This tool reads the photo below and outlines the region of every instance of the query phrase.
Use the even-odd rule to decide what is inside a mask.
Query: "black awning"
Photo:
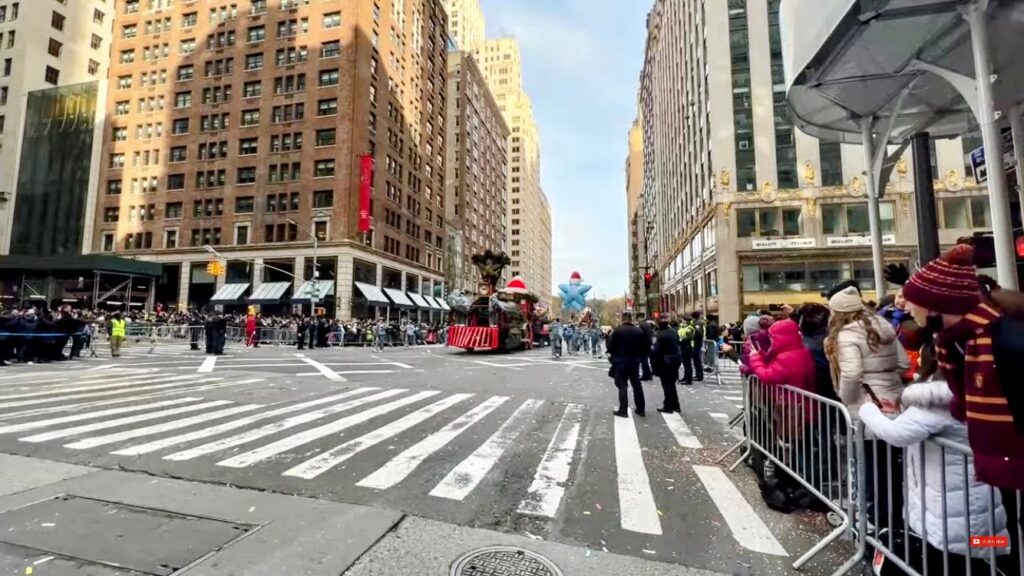
[[[155,262],[125,258],[109,255],[89,254],[91,255],[45,256],[12,255],[0,257],[0,270],[17,270],[55,272],[64,271],[92,271],[141,276],[158,277],[162,274],[162,264]]]

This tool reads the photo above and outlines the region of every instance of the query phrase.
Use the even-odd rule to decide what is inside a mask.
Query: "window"
[[[318,178],[327,177],[331,177],[335,175],[335,160],[319,160],[315,162],[314,177]]]
[[[323,28],[326,29],[338,27],[341,25],[341,12],[331,12],[323,15]]]
[[[243,98],[251,98],[260,97],[262,93],[262,85],[261,81],[252,81],[244,83],[243,88]]]
[[[271,153],[277,153],[301,150],[303,138],[301,131],[289,134],[275,135],[271,136]]]
[[[824,235],[861,235],[869,233],[870,229],[867,202],[852,204],[826,204],[822,206],[822,227]],[[881,227],[883,233],[895,233],[895,208],[893,203],[889,202],[880,203]]]
[[[196,50],[196,40],[192,38],[180,40],[179,49],[180,54],[193,54]]]
[[[102,37],[92,33],[90,45],[93,49],[98,50],[102,47]]]
[[[104,210],[103,222],[108,223],[114,223],[118,222],[119,218],[119,207],[115,206],[113,207],[105,207]]]
[[[167,177],[167,190],[185,190],[185,174],[169,174]]]
[[[196,26],[198,21],[198,16],[197,12],[191,12],[182,15],[182,28],[188,28]]]
[[[123,25],[121,32],[121,37],[124,39],[129,39],[137,37],[137,25],[133,24],[128,25]]]
[[[185,162],[187,159],[187,147],[183,146],[178,146],[170,148],[170,156],[169,163],[176,163]]]
[[[237,197],[235,201],[235,207],[234,212],[237,214],[246,214],[254,212],[254,196],[245,196],[243,197]]]
[[[102,252],[113,252],[114,248],[115,234],[111,232],[103,233],[102,244]]]
[[[332,116],[337,114],[338,106],[337,99],[335,98],[329,99],[319,100],[318,103],[317,116]]]
[[[263,68],[264,57],[262,53],[256,53],[254,54],[247,54],[245,61],[245,70],[257,70]]]
[[[178,230],[174,229],[165,230],[164,245],[164,249],[172,249],[177,247],[178,237]]]
[[[333,206],[333,190],[322,190],[313,192],[313,209],[322,208],[328,208]]]
[[[991,227],[991,217],[988,199],[982,196],[972,197],[950,198],[940,200],[941,224],[941,229],[985,229]]]
[[[213,104],[230,101],[232,93],[232,89],[231,85],[226,85],[222,86],[216,86],[203,88],[202,101],[205,104]]]
[[[299,63],[306,62],[308,57],[307,47],[301,46],[299,47],[281,48],[276,51],[276,64],[278,67],[294,65],[294,64]]]
[[[104,12],[98,9],[94,9],[93,20],[94,23],[101,24],[104,20],[105,16]]]
[[[249,243],[249,233],[250,225],[237,225],[235,229],[235,245],[245,245]]]
[[[194,79],[194,65],[184,65],[178,67],[177,72],[177,81],[186,81]]]
[[[229,113],[222,113],[220,114],[204,115],[200,117],[200,132],[214,132],[229,129],[230,117]]]
[[[99,71],[100,63],[92,59],[89,59],[87,70],[88,74],[92,75],[96,75]]]
[[[59,70],[50,66],[46,66],[44,80],[48,83],[55,85],[57,85],[59,81]]]
[[[324,220],[318,220],[313,222],[313,232],[318,241],[324,241],[328,240],[328,222]]]
[[[251,43],[260,42],[264,41],[266,36],[266,30],[264,26],[257,26],[253,27],[249,27],[247,31],[247,42]]]
[[[48,52],[49,55],[59,58],[61,54],[63,44],[53,38],[49,39]],[[121,52],[121,62],[124,63],[126,62],[125,57],[125,52]],[[133,56],[134,56],[134,51],[127,51]],[[133,57],[130,61],[134,61]]]
[[[822,186],[843,186],[843,181],[841,151],[841,143],[819,142],[819,151],[821,166],[821,182]]]
[[[243,139],[239,141],[239,156],[250,155],[258,154],[258,138],[249,138],[247,139]]]
[[[256,167],[243,167],[237,169],[237,184],[254,184],[256,181]]]
[[[10,58],[4,59],[3,76],[7,77],[11,75],[12,71],[12,59]],[[129,81],[130,83],[130,76]]]
[[[64,29],[65,17],[61,14],[55,11],[51,15],[51,26],[55,29],[61,31]]]
[[[189,90],[184,92],[179,92],[175,94],[175,108],[187,108],[191,107],[192,103],[192,94]]]
[[[771,208],[741,209],[737,210],[737,228],[739,237],[792,237],[801,235],[801,227],[802,213],[801,208],[794,207],[792,208]]]
[[[189,131],[189,118],[179,118],[173,120],[172,127],[172,134],[176,135],[187,134]]]
[[[336,129],[330,129],[316,130],[316,146],[319,147],[334,146],[336,143]]]
[[[341,46],[340,41],[326,41],[321,47],[321,58],[327,58],[338,57],[340,54]]]
[[[253,109],[251,110],[244,110],[242,113],[241,126],[254,126],[259,124],[260,120],[260,109]]]
[[[112,140],[116,142],[122,142],[128,140],[128,131],[127,127],[114,127],[112,131]]]
[[[109,180],[107,183],[107,187],[106,191],[107,195],[120,195],[122,190],[122,180]]]
[[[275,95],[279,95],[304,91],[306,87],[306,78],[305,74],[279,76],[274,79],[274,91]]]
[[[301,173],[301,162],[291,162],[293,163],[271,164],[268,171],[268,182],[273,183],[299,180]]]
[[[333,69],[329,70],[324,70],[319,72],[319,86],[323,87],[326,86],[334,86],[338,85],[340,76],[338,69]]]
[[[276,106],[272,108],[272,123],[279,123],[299,121],[304,120],[304,104],[300,103],[280,106]]]
[[[293,19],[281,21],[277,23],[277,37],[280,38],[297,36],[295,35],[308,32],[308,18],[302,18],[300,19]]]

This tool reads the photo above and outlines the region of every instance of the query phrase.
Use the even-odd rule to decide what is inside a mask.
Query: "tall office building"
[[[95,176],[90,171],[99,155],[100,140],[96,102],[103,97],[109,60],[114,4],[112,0],[85,0],[68,3],[0,0],[0,254],[63,255],[81,254],[88,238],[91,219],[85,216],[95,191]]]
[[[639,116],[628,132],[628,152],[625,164],[625,172],[627,207],[627,221],[630,274],[630,285],[628,293],[634,304],[633,308],[640,312],[646,312],[646,290],[643,276],[647,266],[645,247],[645,221],[642,203],[643,199],[643,130]]]
[[[695,3],[678,0],[657,0],[648,18],[648,34],[640,87],[644,151],[643,209],[648,230],[646,259],[655,267],[656,279],[648,301],[651,312],[682,313],[702,309],[727,321],[737,321],[742,313],[780,303],[799,304],[843,279],[856,279],[868,300],[875,299],[864,180],[864,159],[861,147],[818,140],[794,128],[787,108],[778,15],[780,0],[729,0]],[[932,173],[936,183],[941,243],[950,245],[959,236],[990,228],[987,192],[974,182],[965,154],[980,145],[974,137],[933,142]],[[886,260],[905,263],[916,258],[916,217],[912,202],[913,170],[909,151],[898,161],[880,209]]]
[[[522,86],[522,63],[518,43],[514,38],[507,37],[487,41],[472,48],[511,131],[508,147],[509,158],[508,185],[509,194],[508,213],[508,242],[512,265],[512,275],[522,275],[530,290],[547,303],[552,293],[552,246],[551,209],[540,182],[540,147],[538,129],[533,113],[532,103]]]
[[[485,18],[479,0],[445,0],[445,7],[448,18],[449,35],[459,49],[467,50],[484,43],[486,32]]]
[[[95,251],[118,253],[163,262],[166,276],[157,289],[157,301],[185,306],[261,304],[265,311],[284,311],[313,301],[341,318],[404,314],[439,317],[440,307],[419,297],[443,293],[445,138],[447,27],[441,0],[272,0],[189,2],[162,0],[126,0],[118,3],[108,99],[100,198],[96,212]],[[214,277],[206,273],[210,245],[226,262],[226,274]]]
[[[489,251],[506,251],[507,176],[507,143],[510,133],[496,102],[472,54],[464,51],[455,51],[448,54],[447,148],[445,204],[449,232],[446,276],[449,288],[476,293],[480,278],[471,261],[472,255]]]

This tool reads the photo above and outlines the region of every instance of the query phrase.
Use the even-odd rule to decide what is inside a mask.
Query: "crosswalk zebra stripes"
[[[381,492],[415,484],[421,496],[439,502],[464,502],[482,486],[499,484],[511,465],[524,480],[514,501],[517,513],[542,519],[557,519],[573,502],[578,484],[596,473],[583,474],[582,467],[595,468],[616,484],[619,525],[623,531],[651,538],[667,538],[671,533],[658,507],[660,478],[648,473],[654,463],[645,452],[645,443],[657,436],[667,441],[658,450],[701,451],[700,427],[692,427],[678,414],[663,414],[641,422],[634,416],[598,421],[586,405],[493,395],[365,386],[318,393],[293,401],[239,402],[206,392],[260,384],[260,378],[231,381],[205,374],[169,376],[150,371],[108,372],[69,383],[65,380],[40,382],[12,379],[0,381],[0,443],[43,445],[76,453],[91,451],[122,457],[150,457],[167,463],[194,462],[193,466],[224,470],[257,469],[300,481],[343,476],[355,487]],[[739,545],[764,555],[785,555],[785,550],[732,482],[715,467],[691,467],[706,501],[717,507]],[[586,461],[585,456],[595,426],[612,439],[612,453]],[[348,465],[373,460],[372,466]]]

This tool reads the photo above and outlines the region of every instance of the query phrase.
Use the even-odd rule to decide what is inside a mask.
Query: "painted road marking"
[[[441,393],[437,391],[424,391],[391,403],[382,405],[371,409],[285,438],[273,443],[216,463],[221,466],[241,468],[271,457],[285,451],[329,435],[333,434],[427,398]]]
[[[203,399],[195,396],[177,399],[132,406],[128,407],[111,409],[69,416],[38,420],[0,427],[0,434],[8,434],[22,432],[62,424],[103,417],[142,411],[174,405],[199,401]]]
[[[99,430],[106,429],[169,416],[233,404],[233,402],[224,400],[210,402],[128,417],[48,432],[18,439],[19,441],[37,443]]]
[[[383,391],[366,397],[359,398],[273,423],[229,437],[165,456],[165,460],[188,460],[236,446],[294,427],[311,422],[329,415],[349,410],[368,403],[400,394],[407,390],[401,389]]]
[[[493,396],[487,400],[396,456],[386,464],[362,480],[357,482],[357,486],[386,489],[397,484],[406,478],[427,458],[445,446],[471,426],[492,412],[510,398],[503,396]]]
[[[265,407],[263,405],[250,404],[232,407],[224,410],[193,416],[186,418],[102,436],[88,438],[65,445],[66,448],[77,449],[86,449],[149,435],[158,434],[221,418],[232,416]]]
[[[702,445],[698,438],[692,432],[679,413],[662,413],[665,422],[680,446],[684,448],[701,449]]]
[[[614,418],[614,435],[615,457],[618,476],[618,491],[620,507],[620,521],[623,529],[644,534],[662,535],[662,529],[643,458],[631,410],[628,418]]]
[[[348,380],[338,374],[330,368],[319,362],[307,357],[303,357],[302,360],[320,372],[324,376],[330,380],[340,382],[344,382]]]
[[[402,432],[422,422],[448,408],[460,402],[473,396],[472,394],[456,394],[443,399],[369,433],[345,443],[329,451],[307,461],[285,472],[284,475],[312,479],[343,462],[354,455]]]
[[[137,384],[162,382],[187,379],[189,376],[165,376],[149,379],[139,379],[135,376],[119,378],[83,381],[70,386],[63,385],[43,387],[44,389],[32,388],[33,392],[10,394],[0,396],[0,400],[9,400],[44,396],[54,394],[63,394],[75,392],[100,390],[133,386]]]
[[[779,556],[789,556],[785,550],[726,474],[720,468],[694,465],[694,469],[721,514],[725,520],[737,542],[743,547],[756,552]]]
[[[493,468],[507,449],[525,428],[529,417],[542,405],[543,401],[530,399],[523,403],[513,414],[485,443],[459,464],[429,493],[433,496],[461,501],[474,489]]]
[[[200,373],[211,373],[214,369],[218,360],[218,356],[214,355],[215,356],[209,356],[204,360],[196,372]]]
[[[126,393],[132,393],[143,391],[164,389],[200,383],[213,382],[217,382],[222,380],[222,378],[208,378],[195,381],[177,381],[156,385],[137,386],[132,388],[75,394],[63,396],[53,396],[45,398],[37,398],[12,402],[0,403],[0,408],[9,408],[49,403],[60,401],[109,396],[114,396]]]
[[[212,436],[239,428],[255,422],[298,411],[339,400],[379,389],[374,387],[365,387],[334,395],[281,408],[214,426],[144,444],[129,447],[112,452],[112,454],[123,455],[136,455],[150,453],[161,449]]]
[[[543,516],[553,518],[557,512],[565,492],[565,484],[568,479],[583,417],[583,406],[578,404],[569,404],[566,408],[553,437],[542,459],[526,497],[519,505],[518,512],[527,515]]]
[[[724,420],[726,421],[730,419],[728,415],[722,413],[712,412],[708,415],[717,420]]]

